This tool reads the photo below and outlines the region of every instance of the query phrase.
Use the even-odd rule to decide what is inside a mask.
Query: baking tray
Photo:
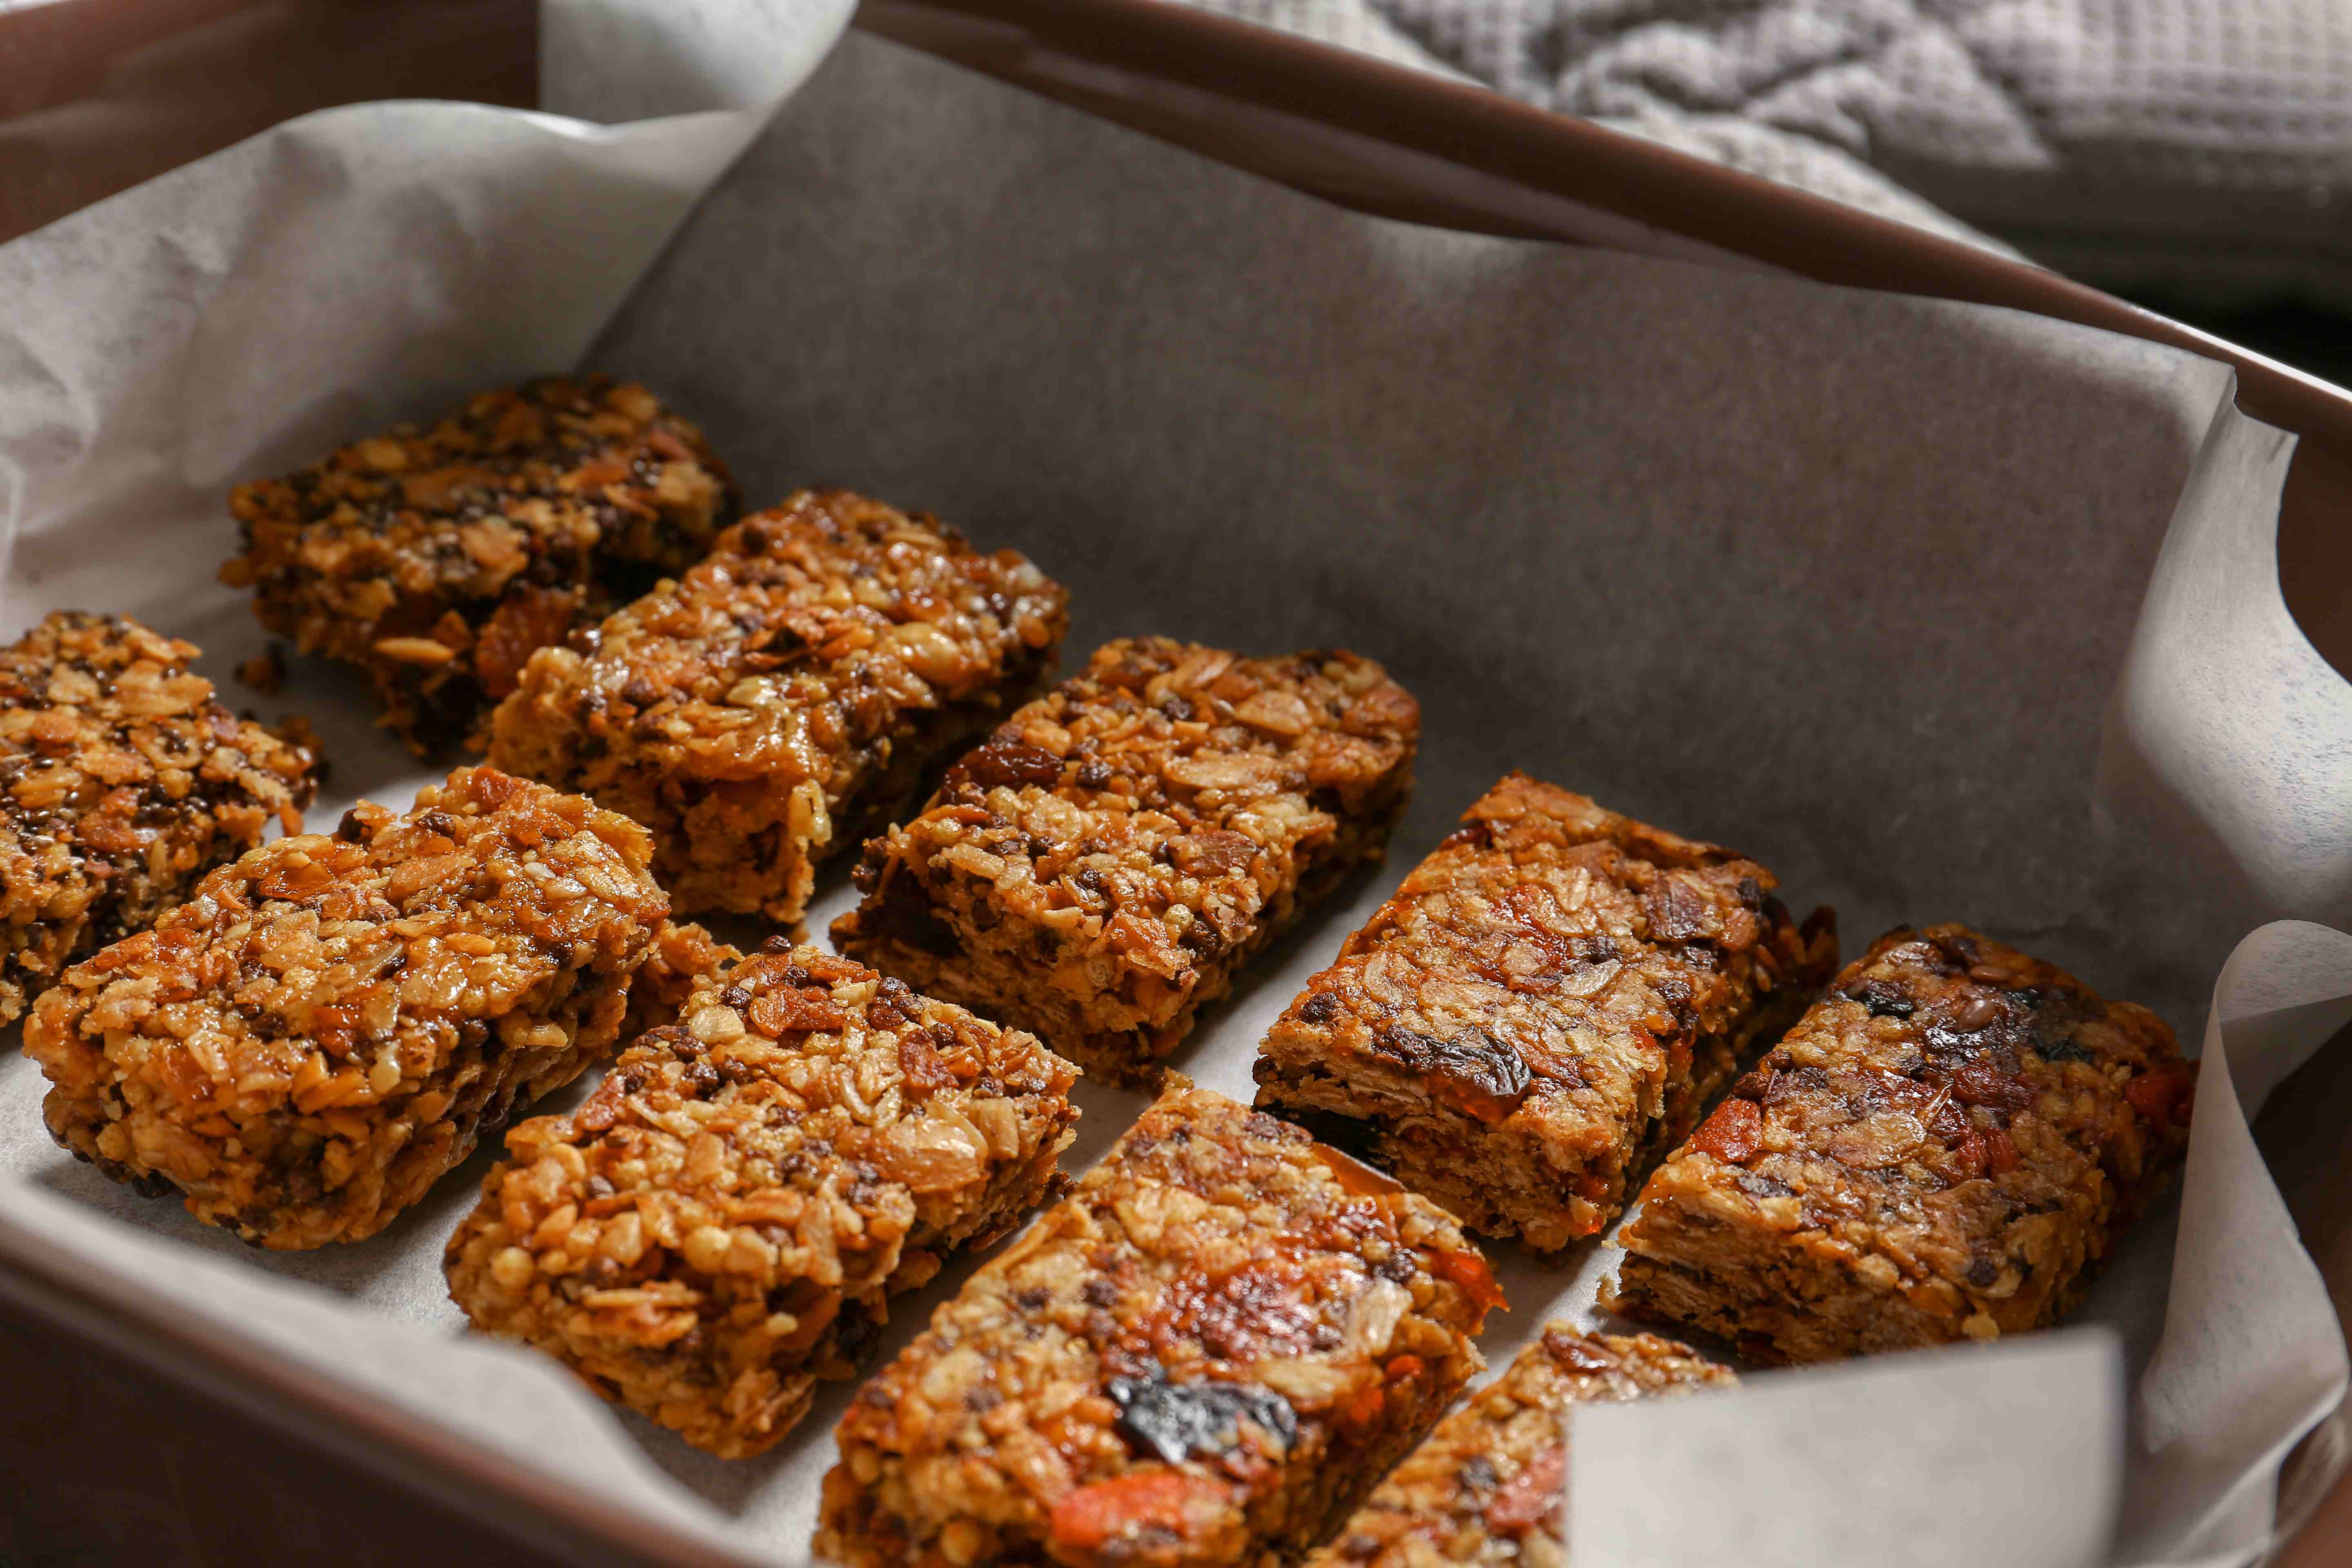
[[[1887,258],[1922,241],[1946,253],[1905,291],[2021,305],[2048,284],[2091,317],[2054,309],[2041,312],[2117,329],[2127,317],[2147,340],[2215,348],[2179,328],[2042,275],[1608,134],[1436,82],[1307,46],[1154,5],[1107,4],[1055,7],[889,8],[867,13],[867,25],[1186,143],[1200,144],[1230,114],[1246,126],[1239,142],[1212,148],[1234,162],[1265,163],[1268,148],[1292,147],[1273,172],[1289,183],[1347,199],[1350,205],[1492,232],[1574,236],[1590,243],[1738,264],[1738,250],[1675,202],[1640,194],[1659,190],[1690,198],[1700,211],[1747,211],[1733,195],[1779,213],[1749,260],[1840,281],[1887,288],[1903,268]],[[2339,438],[2346,403],[2341,394],[2245,357],[2240,405],[2305,434],[2288,486],[2291,505],[2315,441]],[[1486,145],[1501,129],[1463,127],[1504,110],[1522,118],[1513,137],[1569,133],[1571,146],[1555,146],[1533,166]],[[1336,142],[1311,132],[1316,125],[1395,147],[1435,161],[1425,164],[1367,155],[1360,141]],[[1298,135],[1293,146],[1232,106],[1236,103],[1286,114]],[[1810,266],[1801,237],[1813,226],[1853,230]],[[1171,100],[1137,88],[1139,81],[1175,82],[1209,97]],[[364,1412],[334,1411],[328,1430],[365,1429]],[[427,1458],[412,1473],[464,1491]],[[1346,103],[1318,96],[1326,76],[1355,95]],[[2267,375],[2270,401],[2258,404],[2248,389]],[[376,1433],[393,1449],[404,1446],[401,1434]],[[2322,551],[2342,536],[2315,531]],[[1841,276],[1831,263],[1864,258]],[[2295,426],[2290,414],[2327,415]],[[1269,64],[1252,53],[1278,45]]]

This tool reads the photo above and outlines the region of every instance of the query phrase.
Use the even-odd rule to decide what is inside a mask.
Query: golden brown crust
[[[825,1482],[816,1554],[849,1568],[1055,1563],[1076,1568],[1286,1562],[1321,1538],[1482,1365],[1472,1340],[1501,1297],[1483,1259],[1444,1212],[1284,1124],[1219,1096],[1180,1086],[1154,1104],[1076,1191],[935,1313],[928,1331],[862,1389],[835,1433],[841,1459]]]
[[[1243,965],[1357,865],[1378,857],[1409,795],[1420,720],[1415,701],[1373,661],[1339,650],[1260,660],[1154,637],[1114,642],[1097,651],[1086,670],[1011,717],[986,744],[957,764],[920,817],[869,843],[858,874],[865,902],[834,926],[835,944],[929,991],[1022,1024],[1099,1077],[1145,1079],[1190,1029],[1198,1008],[1227,992]]]
[[[301,647],[367,668],[386,708],[382,720],[423,755],[468,736],[489,704],[509,694],[530,653],[594,623],[615,605],[697,561],[740,507],[733,482],[696,426],[672,414],[642,386],[593,375],[548,377],[478,395],[429,427],[406,426],[348,445],[293,475],[237,486],[230,500],[245,548],[221,569],[224,583],[254,589],[256,617]]]
[[[1423,862],[1327,970],[1311,979],[1265,1037],[1255,1069],[1258,1105],[1384,1167],[1476,1228],[1554,1250],[1604,1229],[1649,1165],[1689,1134],[1704,1107],[1763,1045],[1791,1022],[1835,967],[1835,931],[1825,909],[1800,928],[1776,897],[1770,871],[1730,851],[1681,838],[1601,808],[1589,799],[1514,772],[1469,808],[1460,829]]]
[[[855,1376],[858,1350],[886,1318],[887,1297],[929,1280],[949,1255],[999,1237],[1046,1192],[1078,1116],[1067,1095],[1076,1072],[1027,1035],[1005,1031],[841,958],[781,942],[698,984],[681,1024],[656,1030],[625,1051],[586,1104],[568,1115],[533,1119],[509,1133],[507,1158],[485,1180],[481,1203],[449,1241],[445,1261],[453,1297],[479,1328],[556,1355],[603,1395],[625,1402],[723,1458],[767,1449],[804,1414],[816,1379]]]
[[[372,804],[353,807],[335,834],[282,837],[208,875],[184,905],[68,972],[33,1009],[24,1046],[52,1082],[44,1114],[58,1142],[110,1174],[158,1194],[177,1187],[195,1216],[271,1249],[302,1249],[373,1236],[471,1151],[480,1127],[500,1125],[511,1106],[568,1081],[614,1045],[631,979],[667,913],[641,828],[583,800],[479,767],[423,790],[407,816]]]
[[[1602,1298],[1612,1310],[1718,1333],[1755,1358],[1799,1363],[2047,1327],[2073,1308],[2095,1268],[2184,1157],[2194,1075],[2167,1026],[2145,1007],[2101,999],[2073,976],[1957,924],[1891,931],[1856,962],[1648,1184],[1621,1238],[1629,1255]]]
[[[1737,1377],[1681,1344],[1646,1333],[1628,1337],[1582,1332],[1563,1321],[1551,1323],[1503,1373],[1447,1418],[1384,1479],[1332,1542],[1311,1558],[1307,1568],[1432,1568],[1440,1563],[1563,1568],[1567,1546],[1558,1518],[1565,1499],[1567,1454],[1565,1414],[1571,1405],[1679,1395],[1737,1385]]]
[[[57,611],[0,654],[0,1026],[14,1020],[73,961],[153,921],[211,868],[259,844],[274,820],[284,832],[296,832],[315,789],[315,753],[226,710],[207,679],[188,670],[199,649],[123,617]]]
[[[938,521],[844,492],[805,492],[724,532],[701,565],[616,612],[585,640],[591,650],[542,649],[492,720],[491,760],[499,766],[587,793],[655,830],[659,874],[682,910],[725,910],[795,921],[803,910],[818,860],[856,839],[857,823],[910,807],[933,761],[968,743],[1030,694],[1050,671],[1067,624],[1066,592],[1014,551],[981,554]]]

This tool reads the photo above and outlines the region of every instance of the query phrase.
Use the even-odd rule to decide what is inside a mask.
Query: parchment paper
[[[1074,588],[1073,661],[1104,637],[1155,629],[1266,651],[1342,642],[1382,658],[1424,703],[1421,790],[1385,868],[1358,877],[1210,1015],[1176,1065],[1242,1096],[1261,1029],[1480,789],[1517,765],[1679,831],[1733,843],[1778,869],[1791,904],[1835,903],[1851,952],[1895,922],[1965,919],[2164,1012],[2209,1058],[2185,1201],[2136,1230],[2073,1331],[1997,1350],[1761,1376],[1704,1406],[1724,1440],[1677,1447],[1656,1412],[1611,1413],[1608,1440],[1577,1445],[1577,1496],[1630,1455],[1655,1487],[1703,1487],[1731,1520],[1801,1512],[1764,1450],[1775,1401],[1842,1403],[1854,1415],[1940,1409],[1975,1440],[1888,1455],[1874,1489],[1925,1469],[1986,1516],[1944,1520],[1934,1559],[2081,1563],[2119,1527],[2114,1562],[2243,1561],[2267,1540],[2277,1460],[2343,1394],[2342,1337],[2239,1113],[2352,1010],[2352,940],[2314,925],[2272,928],[2242,950],[2201,1031],[2222,961],[2256,921],[2344,908],[2339,846],[2297,837],[2312,809],[2341,805],[2352,700],[2285,624],[2265,568],[2288,440],[2233,412],[2226,368],[2147,344],[2010,313],[1836,290],[1659,260],[1421,230],[1349,215],[870,39],[838,47],[604,325],[639,268],[835,24],[713,4],[675,16],[616,2],[560,16],[550,44],[551,103],[674,115],[618,129],[446,106],[386,106],[317,115],[0,249],[0,489],[12,531],[0,632],[65,603],[131,611],[202,642],[217,681],[263,639],[210,570],[233,547],[222,491],[478,384],[578,358],[646,380],[702,422],[759,500],[810,481],[854,484],[1029,552]],[[670,1549],[786,1562],[803,1550],[843,1387],[769,1457],[726,1465],[587,1399],[540,1358],[463,1341],[436,1263],[488,1152],[374,1241],[319,1255],[260,1256],[72,1164],[40,1131],[37,1072],[0,1065],[0,1258],[63,1260],[126,1313],[162,1310],[227,1355],[301,1369],[356,1423]],[[374,731],[357,680],[299,660],[289,689],[258,709],[315,715],[337,767],[315,823],[362,795],[402,803],[427,774]],[[1497,1249],[1513,1310],[1484,1341],[1497,1367],[1556,1312],[1587,1319],[1607,1247],[1556,1268]],[[2065,1430],[2126,1433],[2127,1469],[2103,1441],[2060,1446],[2030,1469],[2004,1460],[2003,1422],[2041,1404]],[[1081,1170],[1143,1102],[1086,1085]],[[1682,1560],[1595,1514],[1584,1561]],[[2254,647],[2178,648],[2185,604],[2197,627],[2252,628]],[[1811,1563],[1876,1561],[1853,1533],[1801,1542]],[[2040,1559],[1996,1530],[1999,1510],[2047,1519]],[[960,1274],[894,1313],[894,1349]],[[2094,774],[2108,781],[2109,826],[2094,827]],[[847,902],[836,872],[811,928]],[[2109,1394],[2118,1344],[2133,1407]],[[2202,684],[2167,695],[2185,657]]]

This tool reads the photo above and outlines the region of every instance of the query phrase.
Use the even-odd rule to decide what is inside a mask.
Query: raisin
[[[950,792],[967,785],[982,789],[1027,785],[1049,786],[1059,780],[1064,760],[1042,749],[1001,732],[950,767],[941,787]]]
[[[1669,873],[1659,877],[1644,895],[1643,902],[1652,938],[1661,942],[1684,942],[1705,934],[1706,909],[1704,900],[1681,879]]]
[[[1522,1057],[1507,1042],[1482,1029],[1447,1041],[1390,1026],[1374,1032],[1373,1046],[1430,1080],[1435,1096],[1452,1108],[1489,1125],[1504,1121],[1526,1098],[1534,1081]]]
[[[1873,1016],[1885,1016],[1905,1019],[1911,1017],[1916,1010],[1916,1004],[1881,981],[1872,980],[1841,993],[1847,999],[1862,1004]]]
[[[1114,1377],[1108,1385],[1108,1395],[1119,1410],[1114,1426],[1137,1450],[1177,1465],[1196,1455],[1219,1458],[1237,1448],[1243,1441],[1242,1422],[1248,1421],[1273,1440],[1284,1455],[1297,1437],[1297,1414],[1288,1402],[1271,1390],[1244,1384],[1215,1383],[1170,1384],[1156,1376],[1148,1378]]]

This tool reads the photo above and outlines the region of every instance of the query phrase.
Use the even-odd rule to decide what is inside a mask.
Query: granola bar
[[[1628,1254],[1602,1299],[1615,1311],[1717,1333],[1759,1361],[1805,1362],[2018,1332],[2050,1325],[2075,1305],[2095,1268],[2183,1159],[2195,1079],[2167,1026],[2143,1006],[2103,1000],[2073,976],[1957,924],[1890,931],[1853,966],[1649,1182],[1621,1238]]]
[[[825,1479],[815,1553],[845,1568],[1011,1563],[1202,1565],[1286,1562],[1322,1538],[1483,1365],[1472,1340],[1501,1297],[1485,1261],[1444,1212],[1289,1126],[1214,1094],[1181,1086],[1157,1101],[1073,1194],[934,1313],[929,1330],[859,1392],[835,1433],[841,1460]]]
[[[1736,1385],[1737,1377],[1677,1343],[1646,1333],[1628,1337],[1582,1332],[1563,1321],[1550,1324],[1501,1375],[1445,1420],[1384,1479],[1331,1544],[1310,1558],[1308,1568],[1421,1568],[1438,1563],[1511,1564],[1528,1568],[1565,1568],[1567,1547],[1559,1521],[1567,1479],[1566,1411],[1573,1405],[1679,1395]]]
[[[641,386],[592,375],[546,378],[480,394],[426,429],[409,426],[349,445],[289,477],[239,485],[229,499],[244,547],[220,572],[224,583],[254,589],[257,618],[302,648],[362,667],[385,706],[382,721],[424,755],[471,736],[488,705],[510,692],[530,654],[597,621],[614,605],[698,560],[740,506],[732,481],[698,431]]]
[[[68,970],[30,1013],[24,1047],[50,1079],[46,1121],[61,1146],[155,1196],[179,1189],[191,1214],[270,1249],[299,1250],[373,1236],[471,1151],[481,1127],[502,1125],[510,1106],[569,1081],[614,1044],[634,973],[655,942],[667,905],[646,871],[650,848],[639,826],[579,798],[477,766],[422,791],[409,815],[365,803],[350,810],[334,834],[283,837],[213,872],[157,923]]]
[[[804,492],[727,531],[702,564],[613,615],[587,639],[590,652],[551,647],[534,657],[493,720],[490,758],[496,765],[585,793],[655,830],[657,872],[681,910],[759,912],[782,922],[801,918],[820,858],[919,800],[930,764],[982,735],[1049,675],[1066,626],[1066,592],[1013,550],[982,555],[940,522],[845,492]]]
[[[1772,892],[1776,879],[1759,864],[1606,811],[1587,798],[1515,773],[1500,781],[1292,1004],[1265,1037],[1255,1068],[1258,1105],[1386,1168],[1478,1229],[1554,1250],[1604,1229],[1649,1166],[1688,1134],[1708,1102],[1759,1048],[1792,1022],[1835,966],[1834,925],[1825,910],[1800,927]]]
[[[857,876],[864,903],[832,928],[836,945],[924,989],[1023,1025],[1099,1077],[1144,1079],[1191,1029],[1199,1008],[1226,993],[1245,963],[1360,862],[1378,858],[1408,796],[1420,721],[1416,702],[1372,661],[1341,650],[1261,659],[1156,637],[1114,642],[1097,651],[1086,670],[1011,717],[984,745],[957,763],[923,815],[868,844]]]
[[[259,843],[272,822],[293,833],[315,791],[313,752],[232,714],[216,701],[212,683],[187,668],[199,650],[125,617],[58,611],[0,653],[0,1026],[13,1021],[71,962],[152,921],[208,870]]]
[[[1067,1095],[1077,1073],[1026,1034],[1005,1031],[848,961],[782,940],[697,987],[684,1024],[654,1031],[629,1048],[580,1110],[528,1121],[508,1134],[507,1157],[485,1180],[481,1203],[449,1241],[445,1262],[453,1297],[479,1329],[552,1353],[604,1396],[625,1403],[720,1458],[747,1458],[769,1447],[805,1414],[817,1379],[855,1376],[859,1351],[886,1318],[887,1297],[926,1283],[955,1252],[995,1240],[1045,1194],[1078,1116]]]

